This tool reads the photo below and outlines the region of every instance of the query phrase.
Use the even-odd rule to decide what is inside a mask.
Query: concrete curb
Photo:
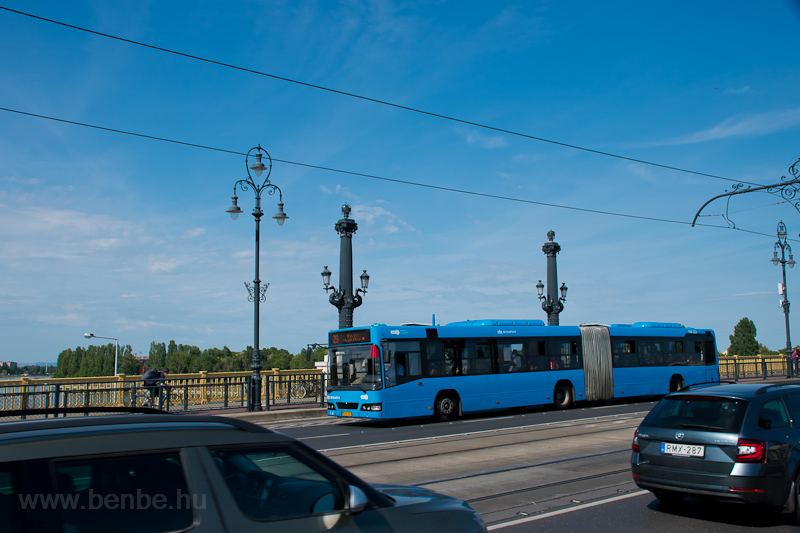
[[[327,417],[327,410],[324,408],[299,408],[295,409],[284,409],[255,412],[214,412],[213,414],[217,416],[230,417],[244,420],[255,423],[291,420],[297,419],[316,418],[320,418]]]

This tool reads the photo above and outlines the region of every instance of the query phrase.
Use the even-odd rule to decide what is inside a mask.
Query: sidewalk
[[[210,410],[186,411],[180,414],[192,416],[193,415],[210,415],[228,417],[240,419],[255,423],[271,422],[289,420],[313,418],[323,418],[327,417],[327,409],[320,407],[273,407],[268,410],[248,412],[243,408]]]

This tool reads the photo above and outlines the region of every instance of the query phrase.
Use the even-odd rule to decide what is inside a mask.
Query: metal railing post
[[[60,384],[56,383],[54,386],[54,407],[57,408],[60,406]],[[58,418],[58,414],[57,412],[54,416],[54,417]]]

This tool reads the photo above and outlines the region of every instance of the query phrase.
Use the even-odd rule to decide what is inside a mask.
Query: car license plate
[[[661,442],[661,453],[664,454],[676,455],[694,457],[704,457],[705,446],[701,445],[678,444],[674,443],[665,443]]]
[[[348,411],[343,411],[342,414],[342,416],[347,417],[352,417],[352,412]]]

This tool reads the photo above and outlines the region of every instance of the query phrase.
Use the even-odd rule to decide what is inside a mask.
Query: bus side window
[[[632,340],[616,340],[612,342],[613,362],[613,367],[630,367],[639,366],[638,354],[636,352],[636,342]]]
[[[496,346],[497,350],[497,368],[499,373],[510,373],[519,372],[527,370],[524,355],[524,344],[517,342],[498,342]]]
[[[492,368],[488,341],[465,341],[461,355],[461,370],[464,375],[489,374],[492,373]]]

